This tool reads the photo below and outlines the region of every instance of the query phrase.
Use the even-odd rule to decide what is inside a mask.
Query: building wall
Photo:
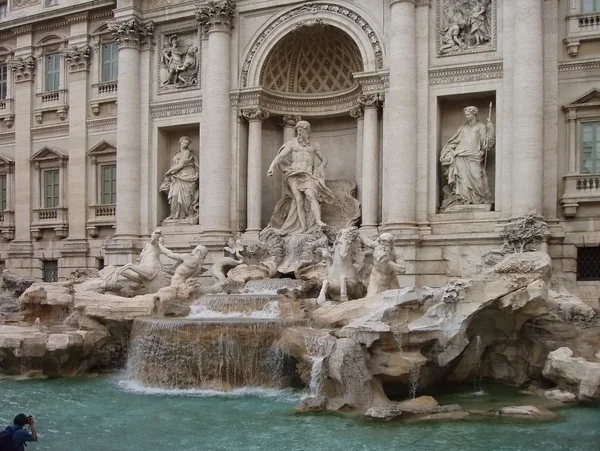
[[[397,195],[400,202],[414,198],[414,226],[394,230],[408,264],[402,283],[441,285],[459,274],[461,267],[501,244],[500,232],[515,215],[514,175],[520,164],[514,129],[519,117],[527,117],[532,107],[514,96],[516,81],[515,53],[530,41],[523,41],[515,22],[523,19],[524,5],[494,1],[493,42],[482,51],[440,55],[440,22],[447,0],[414,1],[415,55],[395,54],[395,6],[384,0],[331,1],[328,10],[300,11],[303,2],[280,0],[238,0],[230,34],[228,55],[223,55],[229,67],[230,129],[224,131],[229,163],[228,232],[221,237],[209,232],[201,214],[199,224],[163,225],[168,245],[182,251],[200,240],[210,246],[212,259],[218,254],[227,234],[250,239],[245,233],[253,188],[248,186],[249,124],[239,113],[246,108],[260,107],[270,114],[262,123],[260,226],[265,227],[282,191],[281,177],[266,178],[266,170],[286,136],[281,120],[284,114],[301,115],[313,124],[313,140],[320,143],[329,160],[327,178],[357,180],[359,200],[364,192],[363,119],[349,116],[360,94],[381,93],[375,126],[377,141],[370,151],[378,171],[374,198],[377,225],[384,230],[394,194],[394,172],[385,176],[390,157],[397,149],[399,178],[406,167],[414,168],[415,184]],[[8,80],[9,98],[0,114],[0,170],[13,178],[12,196],[1,227],[0,258],[13,270],[42,279],[44,260],[58,260],[60,279],[68,278],[72,269],[132,261],[151,231],[168,215],[169,205],[159,187],[177,149],[180,135],[190,135],[199,160],[212,153],[215,163],[223,154],[204,145],[209,119],[203,101],[211,87],[204,83],[212,67],[222,62],[207,60],[210,39],[195,20],[196,5],[191,2],[176,3],[160,0],[61,1],[51,8],[42,1],[20,8],[10,1],[8,16],[0,21],[0,64],[32,58],[34,68],[15,68]],[[599,183],[586,190],[576,189],[577,180],[585,180],[578,167],[580,142],[572,139],[569,127],[579,136],[581,121],[600,119],[600,95],[593,90],[600,89],[600,31],[579,24],[579,2],[542,2],[542,36],[529,36],[529,40],[541,40],[544,55],[543,72],[543,129],[538,132],[543,145],[541,213],[549,223],[548,247],[557,271],[565,273],[591,304],[600,296],[596,283],[577,281],[577,247],[598,246],[600,239]],[[303,96],[288,96],[289,104],[264,92],[256,81],[270,48],[293,29],[316,19],[339,28],[354,40],[364,64],[364,72],[355,76],[358,88],[331,101],[309,107]],[[478,105],[481,121],[487,117],[490,101],[494,103],[491,117],[497,132],[497,142],[487,167],[494,203],[490,212],[440,213],[442,179],[439,157],[442,146],[463,122],[463,107]],[[140,192],[135,204],[107,210],[97,207],[98,165],[116,161],[123,135],[117,134],[117,121],[129,120],[119,113],[117,98],[132,89],[137,90],[139,135],[136,153],[117,174],[125,178],[133,168]],[[154,22],[154,36],[139,45],[138,80],[119,78],[118,85],[102,83],[102,45],[113,40],[106,24],[136,16],[142,23]],[[403,121],[393,122],[402,109],[394,98],[393,74],[403,71],[414,57],[416,75],[415,138],[414,158],[403,158],[405,136],[398,142],[389,142],[390,125],[403,127]],[[181,89],[163,83],[168,74],[162,58],[174,34],[186,48],[197,47],[199,82]],[[45,167],[62,167],[60,183],[64,189],[57,218],[40,220],[40,175]],[[57,101],[44,101],[44,54],[61,52],[61,79]],[[140,222],[124,243],[117,219],[134,207]],[[74,68],[65,54],[89,45],[90,52]],[[200,190],[210,190],[211,168],[201,169]],[[579,123],[568,122],[572,110]]]

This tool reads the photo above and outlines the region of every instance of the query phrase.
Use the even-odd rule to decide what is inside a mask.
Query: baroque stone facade
[[[578,286],[583,298],[594,303],[600,294],[594,274],[583,271],[578,256],[584,248],[593,265],[600,232],[600,98],[600,11],[586,11],[583,2],[468,0],[399,1],[337,0],[256,3],[226,0],[198,2],[95,0],[62,0],[55,2],[9,1],[9,11],[0,26],[0,260],[12,270],[37,279],[67,279],[76,268],[131,264],[158,225],[162,227],[164,246],[176,255],[188,255],[198,244],[207,247],[206,265],[214,263],[231,237],[251,243],[268,224],[285,189],[280,170],[266,175],[283,144],[293,139],[298,121],[310,121],[312,137],[328,160],[323,187],[348,187],[346,197],[360,204],[359,231],[367,240],[388,232],[403,255],[403,271],[397,270],[400,285],[444,286],[460,263],[501,247],[504,232],[516,217],[536,211],[549,225],[543,239],[556,271],[565,273]],[[343,210],[336,201],[323,207],[327,218]]]

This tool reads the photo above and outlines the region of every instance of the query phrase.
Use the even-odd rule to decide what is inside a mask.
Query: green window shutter
[[[44,208],[56,208],[59,204],[59,170],[48,170],[44,172]]]
[[[1,211],[6,211],[7,207],[7,175],[1,175],[0,178],[0,207]]]
[[[51,54],[46,57],[46,80],[45,91],[53,91],[59,89],[60,71],[60,54]]]
[[[115,81],[118,77],[118,48],[116,43],[103,44],[102,79],[103,82]]]
[[[116,204],[116,164],[111,164],[109,165],[103,165],[101,171],[101,204]]]
[[[1,66],[0,67],[0,99],[4,100],[7,96],[8,71],[8,67],[5,65]]]

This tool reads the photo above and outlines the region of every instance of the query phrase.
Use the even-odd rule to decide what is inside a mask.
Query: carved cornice
[[[139,48],[143,44],[151,44],[154,33],[154,21],[143,22],[135,17],[127,20],[119,20],[108,25],[108,29],[117,43],[118,43],[120,48]]]
[[[221,1],[210,1],[205,5],[199,6],[195,14],[196,19],[199,23],[207,32],[218,31],[230,32],[232,25],[232,21],[235,13],[236,5],[229,0],[223,0]]]
[[[60,123],[59,124],[55,124],[31,127],[31,135],[37,135],[51,133],[55,133],[58,135],[68,135],[69,131],[69,123]]]
[[[29,34],[33,32],[33,25],[31,24],[27,24],[29,25],[26,25],[15,27],[11,29],[13,35],[16,36],[27,34]]]
[[[558,66],[558,72],[567,72],[580,71],[600,69],[600,59],[590,59],[590,60],[571,62],[560,63]]]
[[[281,126],[284,127],[295,127],[297,123],[297,122],[301,120],[301,116],[297,115],[284,114],[282,117]]]
[[[117,119],[115,115],[114,117],[103,118],[99,119],[87,119],[87,129],[90,131],[99,131],[116,130]]]
[[[152,118],[154,119],[158,118],[175,116],[193,114],[197,114],[202,112],[202,99],[197,99],[195,100],[186,100],[174,102],[157,104],[151,105],[150,109]]]
[[[69,72],[72,73],[82,71],[87,71],[89,67],[91,52],[91,48],[88,44],[80,47],[74,46],[71,48],[63,50],[63,56],[68,65]]]
[[[429,85],[438,85],[495,79],[499,79],[503,78],[503,62],[493,63],[437,69],[433,69],[429,71]]]
[[[375,93],[374,94],[360,95],[357,100],[360,106],[362,106],[364,109],[369,108],[378,108],[382,106],[384,100],[382,95]]]
[[[265,111],[259,107],[252,108],[241,109],[241,116],[249,122],[261,122],[269,117],[269,112]]]
[[[371,44],[375,57],[377,70],[383,68],[383,53],[382,46],[375,31],[367,21],[359,14],[347,7],[329,3],[319,3],[309,2],[289,11],[279,17],[269,24],[255,40],[242,68],[242,87],[248,87],[248,73],[252,62],[257,53],[259,48],[266,38],[283,24],[299,15],[309,13],[317,16],[319,12],[328,12],[340,15],[355,22],[357,25],[366,35]]]
[[[33,56],[30,55],[23,58],[22,57],[10,59],[8,62],[8,64],[13,73],[15,77],[15,83],[17,83],[33,81],[34,74],[36,62]]]

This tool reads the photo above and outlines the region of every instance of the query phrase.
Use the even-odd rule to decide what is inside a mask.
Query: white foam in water
[[[215,311],[201,304],[192,304],[188,318],[196,319],[205,318],[220,318],[224,319],[231,318],[244,318],[267,319],[279,318],[280,312],[277,301],[273,301],[266,303],[263,309],[259,311],[255,311],[249,314],[242,312],[231,312],[227,313]]]
[[[277,389],[258,387],[243,387],[227,391],[223,391],[211,389],[187,388],[189,389],[176,389],[153,387],[146,386],[136,381],[129,379],[117,379],[116,384],[126,392],[153,396],[178,396],[201,397],[234,397],[255,396],[267,398],[274,398],[287,401],[296,402],[302,399],[306,395],[303,393],[296,392],[291,389]]]

